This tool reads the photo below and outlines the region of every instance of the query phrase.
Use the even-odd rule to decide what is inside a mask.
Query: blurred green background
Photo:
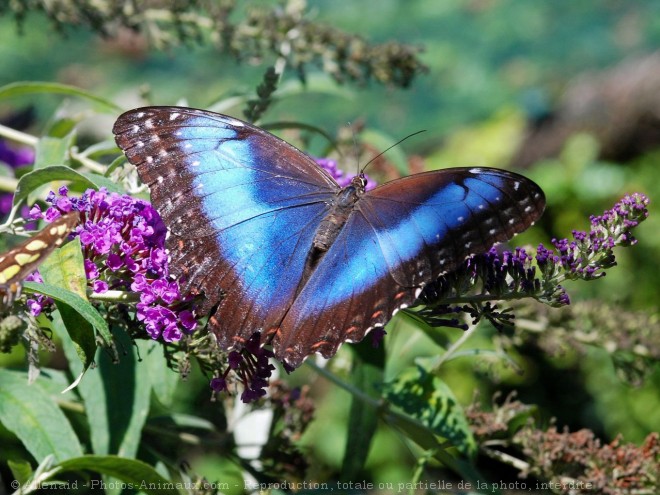
[[[538,182],[546,192],[549,208],[539,227],[515,239],[516,244],[547,242],[553,237],[568,237],[571,229],[588,229],[588,215],[601,213],[625,193],[640,191],[656,200],[660,192],[660,140],[634,152],[603,153],[602,114],[582,116],[573,128],[569,121],[579,97],[562,104],[566,91],[581,81],[601,81],[623,64],[650,58],[660,46],[660,4],[657,0],[588,2],[504,0],[436,1],[356,0],[349,2],[308,0],[309,18],[360,35],[373,43],[394,40],[424,47],[421,57],[430,70],[405,90],[383,87],[373,82],[365,87],[338,86],[320,72],[310,73],[307,87],[303,89],[293,73],[285,73],[284,88],[291,90],[269,110],[263,122],[294,121],[316,125],[333,135],[349,122],[364,122],[367,129],[395,140],[423,128],[429,131],[402,144],[406,154],[423,156],[426,168],[479,165],[508,167],[531,131],[542,129],[557,116],[569,123],[556,153],[524,164],[524,173]],[[40,15],[29,15],[20,34],[11,18],[0,16],[0,85],[18,81],[54,81],[75,85],[129,108],[144,103],[139,95],[148,95],[148,103],[204,107],[223,98],[255,90],[266,65],[242,64],[206,45],[179,47],[160,52],[146,49],[137,38],[131,41],[104,39],[83,29],[68,29],[63,37]],[[619,381],[604,351],[593,348],[586,357],[571,353],[557,358],[531,354],[517,357],[527,372],[521,377],[499,365],[480,364],[473,359],[458,360],[443,377],[465,404],[472,400],[473,390],[482,390],[486,403],[493,390],[519,389],[522,401],[542,404],[543,414],[575,429],[588,426],[609,441],[621,432],[627,440],[637,442],[660,425],[660,372],[656,369],[642,386],[635,389]],[[572,301],[598,299],[604,306],[619,304],[626,309],[656,312],[659,292],[657,257],[660,252],[660,224],[652,202],[650,219],[638,230],[639,246],[616,252],[619,265],[600,281],[567,284]],[[304,441],[318,462],[316,470],[338,470],[343,448],[349,396],[306,370],[290,378],[296,383],[311,383],[319,403],[318,419]],[[381,431],[369,461],[376,480],[399,480],[410,472],[414,459],[392,431]],[[35,134],[55,111],[75,111],[85,106],[78,101],[45,95],[0,100],[0,115],[33,104],[37,112]],[[387,342],[391,353],[401,352],[397,369],[417,355],[434,353],[428,338],[398,320]],[[181,391],[180,409],[215,414],[202,379]],[[87,121],[82,129],[95,139],[110,137],[111,117]],[[625,66],[617,72],[624,96],[610,92],[602,105],[627,105]],[[226,466],[201,456],[197,467],[213,480]],[[639,123],[617,122],[622,113],[614,110],[608,114],[614,128],[626,132]],[[652,113],[660,108],[660,93],[640,103]],[[473,345],[488,347],[492,332],[485,329]],[[643,81],[660,86],[660,70],[645,74]],[[354,167],[349,156],[343,166]],[[265,5],[273,2],[254,2],[249,5]],[[231,111],[240,117],[240,106]]]

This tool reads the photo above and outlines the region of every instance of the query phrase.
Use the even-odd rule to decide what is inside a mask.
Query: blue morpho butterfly
[[[261,332],[261,342],[271,342],[276,357],[295,368],[312,352],[330,358],[344,341],[359,342],[369,330],[385,325],[396,311],[413,303],[426,283],[457,267],[468,255],[484,252],[497,242],[506,240],[529,227],[542,213],[545,202],[543,191],[532,181],[507,171],[484,168],[456,168],[418,174],[389,182],[365,193],[365,175],[359,175],[344,189],[306,154],[268,132],[231,117],[197,109],[177,107],[145,107],[122,114],[114,125],[116,141],[150,189],[152,201],[167,226],[171,273],[185,280],[183,288],[206,295],[201,312],[215,311],[208,323],[223,348],[240,347],[256,332]]]

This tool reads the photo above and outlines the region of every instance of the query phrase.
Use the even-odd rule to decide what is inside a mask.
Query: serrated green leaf
[[[103,176],[96,174],[77,171],[65,166],[52,166],[43,169],[35,170],[24,175],[19,181],[14,196],[13,203],[14,207],[27,198],[30,193],[45,184],[59,180],[65,180],[80,183],[85,187],[89,187],[97,190],[102,187],[106,187],[111,192],[124,192],[122,187]]]
[[[59,472],[87,470],[116,478],[132,486],[126,487],[133,490],[156,495],[180,495],[173,482],[162,476],[151,466],[141,461],[114,456],[88,455],[59,463]]]
[[[82,447],[69,422],[52,398],[36,383],[28,385],[27,374],[0,369],[0,422],[18,437],[33,457],[40,463],[47,455],[54,455],[57,461],[82,456]]]
[[[38,82],[23,81],[8,84],[0,88],[0,99],[30,94],[48,93],[49,94],[59,94],[79,97],[93,103],[95,109],[103,113],[115,114],[121,112],[121,108],[110,101],[87,92],[77,87],[58,83],[48,82]]]
[[[440,379],[420,366],[402,372],[395,380],[386,384],[384,394],[390,403],[396,406],[418,421],[436,435],[448,439],[462,454],[473,455],[476,451],[476,443],[470,430],[462,408],[458,403],[450,388]]]
[[[347,442],[341,471],[342,475],[341,480],[346,482],[357,479],[362,472],[367,459],[373,438],[377,428],[378,416],[373,408],[367,407],[359,398],[353,397],[349,417]],[[384,346],[373,347],[370,339],[364,339],[362,342],[351,347],[354,352],[354,357],[350,376],[352,385],[363,392],[375,398],[380,396],[379,390],[382,384],[384,371],[385,357]]]
[[[112,339],[107,322],[90,303],[76,294],[60,287],[33,282],[24,282],[23,287],[24,293],[38,293],[46,295],[57,301],[65,303],[78,313],[94,327],[108,344],[112,344]]]

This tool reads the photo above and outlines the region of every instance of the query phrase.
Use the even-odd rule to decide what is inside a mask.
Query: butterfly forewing
[[[186,278],[185,287],[204,292],[206,297],[202,312],[219,305],[210,323],[223,346],[227,347],[250,337],[254,331],[265,331],[279,324],[292,302],[300,282],[306,257],[318,224],[326,213],[330,202],[339,188],[332,178],[304,154],[285,142],[249,124],[210,112],[174,107],[149,107],[128,112],[120,117],[114,127],[117,142],[137,169],[142,180],[149,185],[153,202],[170,231],[167,243],[171,255],[170,268],[174,275]]]

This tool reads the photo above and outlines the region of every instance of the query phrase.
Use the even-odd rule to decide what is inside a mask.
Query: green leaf
[[[62,138],[57,137],[45,136],[39,139],[36,147],[34,169],[46,168],[55,165],[59,166],[69,164],[69,151],[74,142],[75,137],[75,133],[72,132]]]
[[[50,122],[46,131],[44,134],[53,138],[63,138],[72,133],[80,122],[81,118],[80,117],[76,119],[69,117],[64,118],[60,117],[51,122]]]
[[[136,455],[142,436],[142,431],[149,412],[152,380],[142,363],[138,361],[134,352],[126,352],[119,363],[113,362],[106,353],[101,354],[98,361],[98,369],[102,376],[106,399],[109,406],[107,411],[111,434],[110,443],[110,451],[125,457],[132,457]],[[123,331],[116,331],[118,344],[125,349],[131,349],[133,342]]]
[[[129,489],[155,495],[180,495],[173,482],[162,476],[151,466],[141,461],[114,456],[87,455],[78,458],[70,459],[59,464],[59,472],[87,470],[116,478],[127,484],[131,485]]]
[[[91,443],[92,452],[99,455],[109,455],[110,435],[110,428],[108,424],[107,404],[102,377],[97,367],[87,372],[77,386],[76,391],[82,400],[84,405]],[[70,339],[62,339],[62,345],[72,376],[80,376],[84,371],[84,365],[78,358],[76,347]]]
[[[172,404],[177,386],[180,380],[180,375],[174,372],[168,367],[166,359],[163,352],[163,348],[162,344],[153,340],[142,340],[136,342],[142,358],[142,366],[147,368],[146,373],[151,379],[154,393],[162,405],[169,408]]]
[[[73,132],[62,138],[46,136],[39,139],[35,151],[35,160],[33,168],[33,172],[41,169],[45,169],[54,166],[70,166],[70,157],[69,152],[74,141],[75,135]],[[45,193],[43,183],[29,190],[28,203],[32,204]],[[17,193],[19,189],[17,185]],[[14,205],[18,204],[15,201]]]
[[[7,463],[11,471],[13,478],[23,487],[33,474],[33,471],[30,463],[26,461],[18,461],[8,460]]]
[[[106,321],[90,303],[76,294],[63,288],[47,284],[43,284],[34,282],[23,282],[24,292],[30,294],[38,293],[43,294],[68,305],[90,323],[101,335],[106,342],[110,344],[113,340]]]
[[[105,177],[109,177],[112,172],[120,166],[124,164],[126,162],[126,158],[122,155],[114,159],[111,163],[107,168],[104,174]]]
[[[115,192],[121,194],[125,194],[126,190],[119,184],[103,175],[100,175],[96,173],[88,172],[80,172],[80,175],[86,178],[89,182],[93,184],[94,189],[99,189],[102,187],[106,188],[110,192]]]
[[[15,434],[34,458],[39,462],[49,455],[54,455],[57,461],[82,456],[82,448],[68,420],[57,406],[52,397],[45,393],[38,383],[27,385],[27,373],[17,372],[0,369],[0,421],[9,430]]]
[[[58,83],[48,82],[30,82],[23,81],[8,84],[0,88],[0,99],[24,95],[44,93],[51,94],[59,94],[79,97],[93,103],[96,110],[105,113],[115,114],[121,112],[121,108],[110,101],[87,92],[77,87]]]
[[[53,252],[40,267],[40,272],[45,283],[65,289],[87,301],[86,289],[87,285],[87,280],[84,269],[84,262],[79,238],[76,239],[53,251]],[[62,321],[56,321],[56,327],[67,330],[60,337],[64,338],[69,337],[74,345],[78,356],[83,365],[83,369],[79,376],[83,374],[93,362],[96,351],[96,345],[93,325],[80,314],[65,303],[55,301]]]
[[[22,176],[18,183],[14,196],[13,205],[15,206],[28,197],[28,195],[42,185],[59,180],[66,180],[81,184],[85,187],[97,189],[105,187],[111,192],[116,192],[123,193],[124,191],[122,187],[107,178],[97,174],[82,172],[77,171],[65,166],[51,166],[46,168],[35,170]]]
[[[385,397],[393,404],[418,421],[433,433],[450,441],[462,454],[473,455],[476,451],[476,445],[462,408],[458,403],[450,388],[436,376],[430,373],[421,366],[417,366],[401,373],[395,380],[387,384],[384,391]]]
[[[64,288],[78,295],[87,301],[87,280],[84,267],[84,261],[80,239],[77,238],[54,250],[50,256],[43,262],[40,268],[40,272],[45,283]]]
[[[145,363],[136,359],[133,344],[124,331],[116,331],[118,345],[127,350],[118,362],[107,353],[100,353],[97,360],[97,366],[85,374],[77,389],[85,405],[93,452],[100,455],[117,454],[127,457],[135,456],[140,442],[142,429],[148,415],[150,403],[151,378],[148,370],[145,370]],[[78,374],[81,370],[81,365],[75,358],[75,351],[71,345],[65,345],[64,350],[68,358],[73,373]],[[155,381],[159,381],[159,376],[155,376]]]
[[[377,426],[378,416],[374,408],[365,406],[364,402],[357,397],[353,397],[349,417],[347,442],[343,462],[341,480],[345,482],[358,479],[362,473]],[[365,339],[360,343],[350,347],[354,352],[351,376],[351,384],[358,389],[376,399],[380,396],[379,389],[382,385],[385,360],[385,353],[384,346],[373,347],[370,339]]]

